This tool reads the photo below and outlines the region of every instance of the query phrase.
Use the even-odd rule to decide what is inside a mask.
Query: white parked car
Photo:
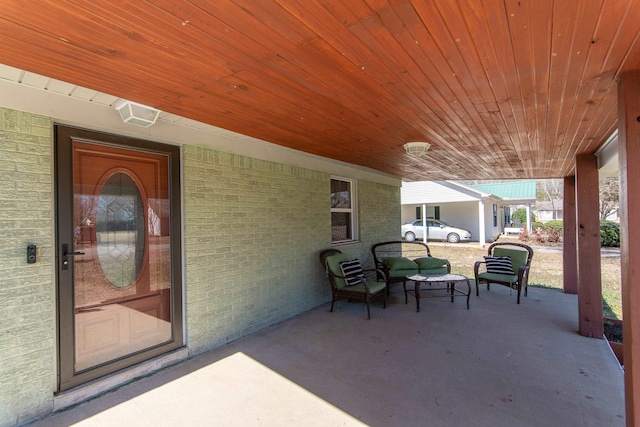
[[[471,235],[470,231],[463,229],[450,226],[440,221],[428,219],[427,222],[427,240],[445,240],[451,243],[457,243],[461,241],[471,241]],[[401,229],[403,238],[407,241],[411,242],[417,239],[423,239],[423,221],[420,219],[408,224],[402,225]]]

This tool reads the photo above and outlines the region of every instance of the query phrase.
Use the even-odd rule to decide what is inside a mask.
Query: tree
[[[526,218],[527,214],[525,208],[520,208],[513,212],[512,216],[512,220],[517,223],[519,223],[522,227],[526,227],[527,223]],[[534,213],[532,211],[531,213],[531,222],[535,222],[536,218]]]
[[[609,216],[617,213],[619,209],[619,182],[618,178],[606,178],[602,180],[601,179],[599,187],[600,203],[599,210],[600,220],[604,220]]]
[[[553,214],[553,219],[556,219],[556,209],[559,208],[554,205],[559,201],[562,200],[563,194],[563,180],[559,179],[548,179],[544,180],[537,181],[536,186],[536,196],[538,200],[550,200]]]

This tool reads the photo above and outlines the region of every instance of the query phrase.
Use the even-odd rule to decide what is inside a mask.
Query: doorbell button
[[[37,257],[37,248],[34,244],[29,244],[27,247],[27,263],[31,264],[36,263]]]

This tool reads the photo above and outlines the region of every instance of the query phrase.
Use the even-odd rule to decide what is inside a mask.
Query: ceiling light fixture
[[[114,104],[114,108],[118,111],[122,119],[126,123],[144,127],[148,127],[154,124],[159,116],[160,110],[145,105],[122,99]]]
[[[424,156],[429,148],[430,148],[431,144],[424,142],[409,142],[403,145],[408,155],[418,157]]]

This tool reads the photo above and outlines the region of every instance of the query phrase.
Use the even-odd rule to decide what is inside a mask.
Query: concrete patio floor
[[[447,298],[423,300],[419,314],[411,297],[405,306],[402,286],[395,286],[384,310],[379,302],[373,303],[371,320],[367,320],[365,304],[340,301],[332,314],[328,304],[137,381],[82,404],[47,417],[33,424],[37,426],[183,426],[411,426],[624,426],[624,395],[623,372],[605,341],[577,335],[577,297],[549,289],[532,288],[519,306],[506,287],[481,288],[479,298],[472,294],[469,311],[462,296],[453,303]]]

